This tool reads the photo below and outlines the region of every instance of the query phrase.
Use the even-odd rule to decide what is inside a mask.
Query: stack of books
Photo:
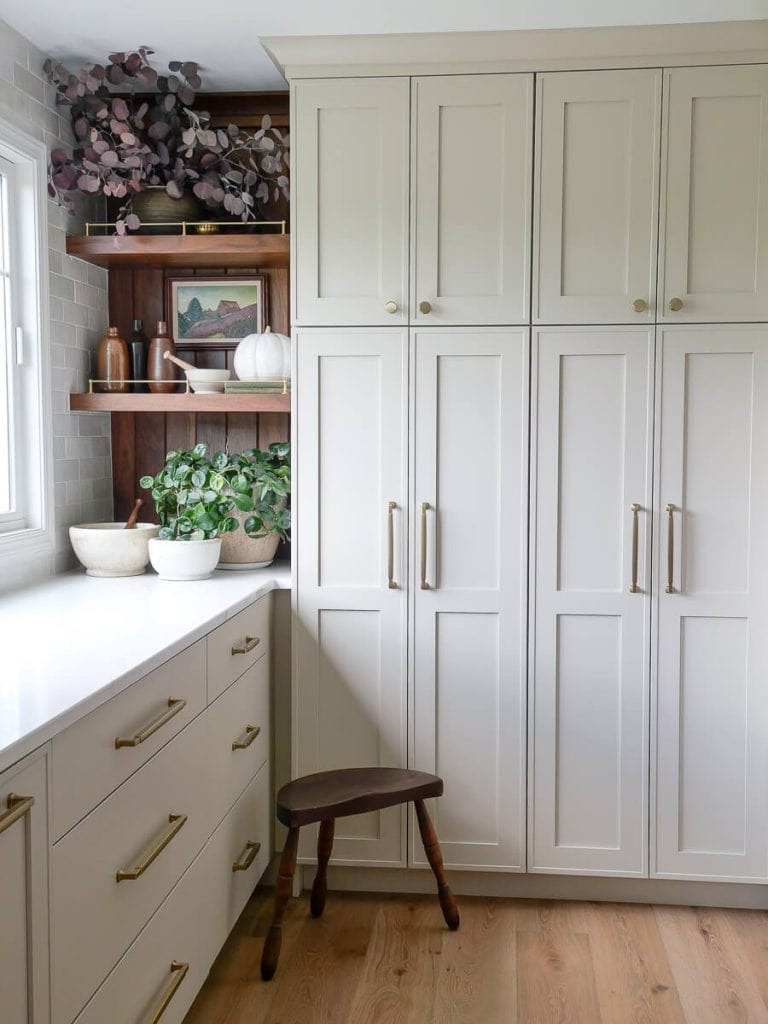
[[[225,383],[224,389],[226,394],[288,394],[291,390],[291,382],[289,378],[265,378],[261,379],[231,380]]]

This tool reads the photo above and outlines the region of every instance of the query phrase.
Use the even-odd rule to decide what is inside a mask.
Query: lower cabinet
[[[0,1018],[4,1024],[45,1024],[49,1021],[48,908],[48,810],[47,806],[48,776],[48,753],[46,748],[0,775],[0,888],[2,892],[2,908],[0,912]]]

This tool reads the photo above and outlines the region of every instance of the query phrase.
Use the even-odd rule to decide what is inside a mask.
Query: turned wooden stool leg
[[[320,823],[317,852],[317,872],[312,889],[310,903],[310,909],[313,917],[318,918],[322,915],[325,906],[327,890],[327,880],[326,876],[328,864],[332,850],[334,835],[335,819],[327,819]]]
[[[289,831],[281,857],[275,896],[275,902],[272,920],[264,945],[261,962],[261,978],[266,981],[270,980],[275,973],[280,953],[282,937],[282,920],[286,906],[291,895],[296,864],[299,833],[299,827],[291,827]]]
[[[460,919],[455,899],[445,877],[442,855],[435,829],[429,815],[424,801],[417,799],[414,803],[418,821],[420,833],[427,858],[438,884],[438,895],[445,922],[451,930],[459,929]]]

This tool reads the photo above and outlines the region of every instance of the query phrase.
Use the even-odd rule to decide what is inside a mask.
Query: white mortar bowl
[[[148,545],[150,538],[156,537],[160,529],[159,525],[138,523],[134,529],[126,530],[123,523],[88,523],[69,527],[69,536],[76,556],[86,569],[87,575],[97,577],[123,577],[143,574],[149,560]]]
[[[195,541],[165,540],[154,538],[149,541],[149,557],[153,567],[161,579],[173,581],[188,581],[208,578],[216,567],[219,560],[221,549],[221,538]]]

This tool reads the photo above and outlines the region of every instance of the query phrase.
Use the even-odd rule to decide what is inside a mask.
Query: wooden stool
[[[455,899],[446,881],[438,839],[424,802],[428,798],[442,796],[444,782],[437,776],[422,772],[401,769],[373,767],[327,771],[299,778],[282,787],[277,796],[277,817],[289,830],[280,863],[272,922],[266,938],[261,961],[261,975],[264,980],[272,979],[280,955],[283,915],[291,892],[296,863],[300,826],[320,822],[318,842],[318,867],[311,894],[310,907],[313,917],[320,917],[324,911],[327,889],[326,871],[332,848],[336,818],[374,811],[410,801],[414,803],[425,853],[437,881],[439,899],[445,921],[451,930],[458,929],[460,921]]]

